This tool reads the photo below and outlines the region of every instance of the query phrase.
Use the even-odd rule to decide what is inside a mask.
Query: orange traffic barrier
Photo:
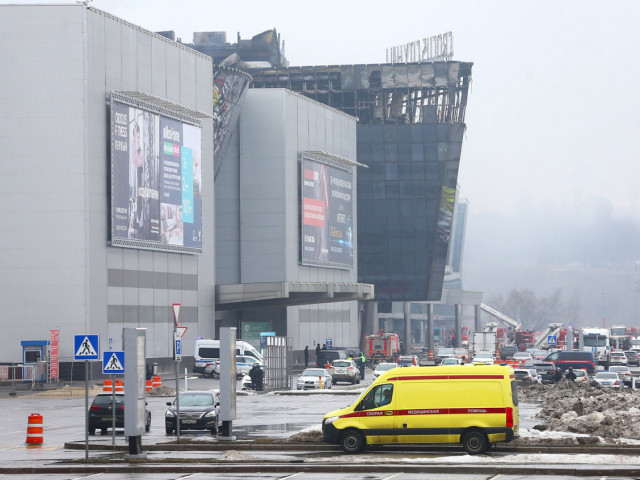
[[[124,393],[124,388],[122,380],[116,380],[115,383],[115,389],[116,393]]]
[[[103,392],[105,392],[112,393],[113,389],[113,383],[111,379],[105,379],[103,382]]]
[[[37,413],[32,413],[34,414],[29,415],[28,420],[27,432],[26,443],[33,445],[41,445],[43,442],[43,416]]]
[[[433,360],[434,359],[434,355],[433,350],[429,350],[428,353],[428,358],[429,360]]]
[[[152,377],[152,387],[155,388],[160,387],[162,386],[161,377],[159,376],[156,376]]]
[[[150,380],[146,380],[146,392],[148,392],[152,390],[153,388],[152,381]]]

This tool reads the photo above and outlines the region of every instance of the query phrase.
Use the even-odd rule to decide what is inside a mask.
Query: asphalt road
[[[84,386],[12,396],[0,394],[0,404],[3,414],[3,428],[0,432],[0,480],[30,473],[32,478],[69,479],[91,478],[101,480],[121,478],[178,479],[267,478],[307,480],[312,479],[412,479],[417,478],[450,479],[535,479],[545,472],[552,474],[543,478],[576,478],[561,472],[578,472],[583,478],[601,478],[609,471],[621,475],[621,470],[613,470],[615,462],[608,466],[598,462],[591,466],[584,459],[576,457],[575,463],[559,457],[556,463],[551,455],[541,461],[535,458],[521,459],[511,453],[498,451],[472,460],[460,449],[409,451],[376,451],[357,456],[348,456],[336,451],[289,451],[235,450],[232,444],[224,451],[148,451],[147,462],[182,462],[166,468],[175,471],[149,471],[143,472],[121,471],[124,453],[104,450],[113,442],[122,449],[127,445],[127,440],[119,430],[113,439],[112,434],[90,436],[90,445],[104,448],[89,451],[89,460],[93,465],[115,461],[106,471],[82,470],[85,450],[64,448],[65,443],[83,444],[85,436],[84,415]],[[256,440],[262,438],[285,438],[304,429],[318,428],[324,413],[348,405],[371,380],[370,376],[363,385],[341,385],[325,392],[293,392],[289,395],[259,394],[239,395],[237,399],[237,418],[233,422],[233,433],[241,440]],[[176,439],[165,434],[164,417],[167,402],[174,398],[149,396],[148,401],[152,416],[151,432],[143,434],[142,445],[159,445]],[[30,413],[40,413],[44,419],[44,444],[36,447],[25,446],[27,420]],[[521,428],[531,428],[536,422],[534,416],[538,407],[521,404]],[[218,389],[218,380],[189,378],[188,389]],[[202,443],[217,443],[208,432],[183,432],[183,438]],[[640,473],[640,459],[636,465],[621,466],[629,471],[629,476],[616,478],[637,478]],[[75,468],[63,473],[60,469],[75,462]],[[166,386],[175,386],[175,380],[165,381]],[[51,472],[44,475],[42,468],[49,468]],[[508,475],[517,467],[519,474]],[[249,468],[252,474],[239,471]],[[90,398],[98,392],[99,388],[93,390]],[[15,469],[7,475],[7,468]],[[332,473],[325,472],[331,467]]]

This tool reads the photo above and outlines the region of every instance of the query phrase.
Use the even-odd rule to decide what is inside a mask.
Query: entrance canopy
[[[338,282],[334,283],[312,282],[265,282],[263,283],[256,283],[225,285],[216,285],[216,311],[225,310],[237,310],[251,308],[275,307],[366,300],[374,300],[374,285],[361,283],[346,283]]]

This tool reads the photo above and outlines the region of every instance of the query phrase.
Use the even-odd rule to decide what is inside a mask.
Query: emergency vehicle
[[[340,445],[346,453],[360,452],[366,445],[383,444],[411,444],[438,443],[461,444],[469,454],[480,454],[485,452],[491,444],[510,441],[518,437],[519,422],[517,397],[514,372],[511,367],[499,365],[458,365],[454,366],[398,368],[382,373],[349,407],[327,413],[322,421],[323,442]]]
[[[381,332],[365,336],[365,356],[368,360],[379,361],[388,361],[393,362],[400,350],[400,342],[398,334],[394,333],[388,333]]]

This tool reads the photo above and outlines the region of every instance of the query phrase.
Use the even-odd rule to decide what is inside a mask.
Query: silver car
[[[327,369],[321,368],[307,368],[297,377],[296,386],[297,390],[324,389],[330,389],[332,386],[332,378]]]
[[[334,360],[331,366],[330,373],[332,377],[332,381],[334,384],[340,381],[345,381],[354,384],[359,384],[361,377],[359,368],[353,360],[345,359],[340,359],[338,360]]]
[[[373,378],[375,379],[377,378],[385,372],[387,371],[398,367],[398,363],[381,363],[376,366],[376,368],[373,373]]]

